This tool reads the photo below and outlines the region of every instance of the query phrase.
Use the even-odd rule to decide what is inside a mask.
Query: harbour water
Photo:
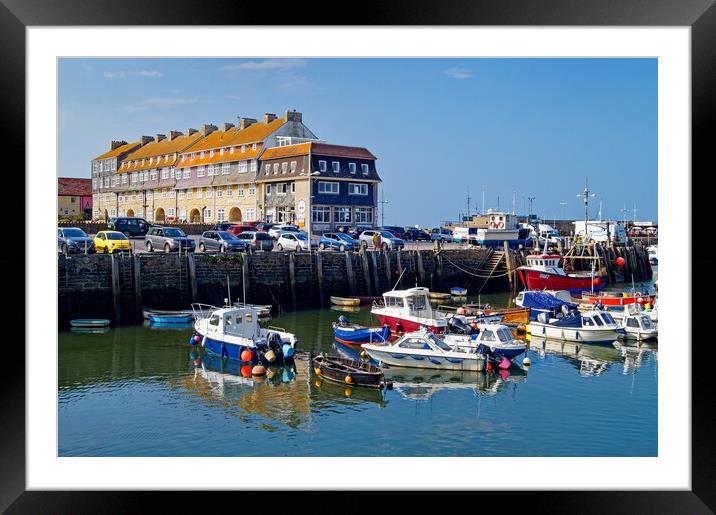
[[[95,333],[59,332],[59,456],[642,456],[657,456],[658,343],[623,343],[599,346],[532,340],[527,355],[533,364],[526,371],[517,366],[501,373],[453,373],[392,368],[385,373],[395,387],[382,393],[321,382],[311,371],[308,353],[335,352],[331,323],[343,314],[360,324],[374,323],[368,307],[352,313],[329,309],[288,312],[274,317],[270,323],[297,334],[300,344],[295,367],[270,369],[270,377],[257,381],[237,362],[223,361],[187,344],[192,327],[162,329],[143,326],[118,327]],[[482,296],[482,301],[507,306],[507,295]]]

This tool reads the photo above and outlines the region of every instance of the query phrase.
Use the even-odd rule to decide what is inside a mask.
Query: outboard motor
[[[542,323],[548,323],[548,315],[545,313],[539,313],[538,317],[537,317],[539,322]]]
[[[274,332],[270,332],[267,338],[269,348],[276,352],[280,351],[282,346],[282,342],[281,338],[279,334]]]
[[[448,325],[451,331],[452,332],[458,334],[470,334],[471,329],[464,321],[460,319],[455,317],[451,317],[448,321]]]
[[[349,321],[347,317],[345,315],[341,315],[340,317],[339,315],[338,321],[339,325],[343,327],[347,327],[349,325]]]
[[[568,306],[565,304],[563,304],[561,308],[562,314],[566,316],[569,312],[570,311]]]

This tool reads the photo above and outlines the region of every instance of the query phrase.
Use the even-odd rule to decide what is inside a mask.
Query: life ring
[[[497,225],[499,229],[505,228],[504,227],[504,222],[499,222]]]
[[[497,229],[498,228],[498,224],[495,222],[491,222],[490,227],[494,229]]]

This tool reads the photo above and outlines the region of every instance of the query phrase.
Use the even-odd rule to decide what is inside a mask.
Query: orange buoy
[[[253,355],[253,353],[249,350],[245,350],[241,352],[240,356],[242,361],[247,362],[248,362],[252,361]]]
[[[241,375],[244,377],[249,377],[251,374],[251,367],[247,365],[245,365],[241,367]]]
[[[321,367],[316,367],[314,370],[315,374],[319,376],[323,373],[322,372],[320,368]]]
[[[353,383],[353,379],[350,375],[346,375],[348,376],[345,376],[344,380],[347,384],[351,384]]]
[[[346,390],[344,392],[347,397],[350,397],[352,394],[352,389],[350,388],[346,388]]]

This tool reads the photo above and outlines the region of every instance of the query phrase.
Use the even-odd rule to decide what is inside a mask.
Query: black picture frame
[[[25,85],[25,28],[30,26],[145,25],[286,25],[290,24],[329,25],[410,25],[683,26],[691,28],[692,116],[692,222],[708,219],[709,213],[698,213],[699,206],[709,207],[707,187],[693,188],[699,176],[704,177],[713,160],[709,130],[716,115],[716,8],[713,0],[515,0],[416,2],[363,2],[347,16],[336,16],[337,10],[316,3],[309,9],[298,3],[268,10],[249,2],[218,0],[209,8],[186,0],[163,1],[53,0],[1,0],[0,5],[0,44],[3,72],[0,76],[2,112],[5,118],[3,143],[20,159],[19,166],[24,169]],[[691,491],[473,492],[467,494],[484,508],[509,498],[509,504],[518,508],[559,513],[712,513],[716,508],[716,473],[713,430],[715,426],[713,387],[709,376],[711,365],[706,352],[699,354],[692,348],[692,487]],[[182,510],[211,509],[206,493],[186,492],[135,492],[25,491],[25,356],[13,349],[12,366],[5,369],[0,408],[0,509],[12,513],[41,513],[130,512],[149,505],[159,495],[165,512],[178,505]],[[713,269],[712,252],[691,248],[693,274]],[[314,492],[292,492],[290,506],[321,509]],[[26,271],[24,250],[0,258],[5,267]],[[427,492],[415,492],[401,499],[401,512],[432,497]],[[693,298],[693,320],[705,320],[706,305]],[[696,225],[692,225],[692,243],[702,234]],[[689,363],[667,364],[661,366],[688,367]],[[691,345],[690,341],[678,341],[667,345]],[[229,500],[229,494],[215,493],[216,497]],[[273,493],[274,503],[283,502]],[[711,344],[707,337],[703,348]]]

